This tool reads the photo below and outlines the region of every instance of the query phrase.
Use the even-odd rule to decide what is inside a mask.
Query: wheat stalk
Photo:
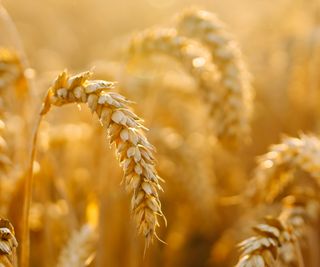
[[[299,266],[303,266],[303,261],[299,245],[299,239],[306,238],[306,228],[309,221],[318,217],[318,202],[310,198],[310,196],[290,196],[285,199],[282,211],[278,218],[269,217],[265,219],[265,223],[257,225],[253,228],[256,234],[256,235],[243,241],[239,245],[242,253],[236,267],[271,267],[281,260],[287,264],[291,262],[298,262]]]
[[[144,235],[147,247],[156,235],[156,227],[159,225],[158,220],[158,216],[164,217],[161,210],[161,206],[157,191],[162,189],[159,183],[160,178],[155,169],[153,152],[154,148],[148,141],[141,130],[145,129],[141,123],[141,119],[128,108],[129,101],[119,94],[110,91],[114,86],[115,83],[97,80],[89,80],[92,74],[91,72],[84,72],[72,77],[64,70],[58,77],[48,91],[41,114],[43,115],[47,113],[52,105],[59,106],[71,103],[86,103],[91,110],[99,117],[101,124],[107,128],[110,142],[115,144],[118,157],[121,166],[124,172],[124,180],[127,191],[133,191],[132,204],[132,209],[133,215],[137,223],[138,231]]]
[[[57,267],[83,267],[88,266],[94,257],[94,253],[95,247],[96,237],[94,229],[89,225],[83,225],[80,230],[73,233],[65,246],[61,251],[59,257]]]
[[[320,184],[320,141],[318,137],[313,135],[307,135],[301,134],[299,138],[285,137],[280,144],[272,145],[269,152],[259,157],[257,166],[252,183],[248,188],[247,194],[252,198],[256,200],[259,199],[264,201],[271,202],[293,181],[295,171],[302,170],[315,180],[317,184]]]
[[[211,58],[207,51],[200,45],[188,38],[179,35],[175,29],[149,29],[135,35],[132,39],[129,50],[130,58],[134,58],[136,56],[148,57],[154,55],[160,54],[169,56],[173,58],[182,65],[195,80],[200,88],[199,92],[206,103],[209,110],[210,116],[209,124],[210,124],[214,131],[219,132],[219,128],[226,118],[217,112],[220,106],[225,104],[222,99],[222,94],[221,89],[218,84],[219,76],[215,66],[211,61]]]
[[[223,122],[218,129],[218,136],[224,140],[232,143],[247,140],[250,130],[249,123],[252,107],[252,90],[249,76],[246,65],[242,57],[241,51],[238,45],[226,30],[223,24],[214,14],[201,10],[192,8],[184,11],[178,16],[177,27],[179,33],[188,37],[197,39],[207,47],[209,48],[213,61],[221,75],[220,85],[223,89],[223,104],[218,110],[222,115],[220,116],[225,116]]]

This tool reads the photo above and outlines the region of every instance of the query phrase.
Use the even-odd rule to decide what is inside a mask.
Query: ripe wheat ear
[[[156,172],[154,160],[154,148],[145,137],[143,131],[146,128],[141,124],[142,120],[129,109],[128,105],[130,102],[121,95],[114,92],[110,91],[116,85],[112,82],[88,79],[92,76],[92,72],[84,72],[74,76],[70,76],[65,70],[57,78],[53,84],[49,89],[43,104],[42,115],[46,114],[52,105],[57,106],[73,103],[86,103],[91,111],[98,115],[101,124],[107,128],[109,140],[111,144],[115,144],[117,154],[120,164],[124,172],[124,182],[127,190],[133,193],[132,202],[132,210],[134,219],[136,220],[138,231],[144,235],[147,247],[156,235],[156,227],[159,226],[158,216],[164,217],[161,209],[161,205],[157,191],[162,189],[159,183],[161,179]]]
[[[0,223],[0,265],[6,267],[11,267],[16,266],[16,248],[18,245],[17,241],[15,237],[14,229],[12,225],[8,220],[0,218]]]

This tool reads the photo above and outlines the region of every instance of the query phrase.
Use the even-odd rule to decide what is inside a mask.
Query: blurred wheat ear
[[[217,118],[215,110],[221,105],[222,99],[221,91],[218,85],[219,75],[215,66],[211,61],[210,55],[203,46],[186,37],[180,36],[174,28],[156,28],[154,29],[148,29],[133,36],[129,49],[129,59],[133,59],[135,57],[149,57],[153,55],[163,55],[171,57],[181,64],[186,70],[195,80],[199,88],[199,93],[204,101],[209,112],[210,116],[208,120],[208,125],[212,127],[215,132],[221,118]]]
[[[320,148],[320,139],[315,135],[309,135],[301,134],[299,138],[289,137],[285,137],[280,144],[272,145],[269,152],[263,155],[258,158],[258,165],[255,171],[254,176],[250,184],[247,188],[247,195],[254,201],[260,201],[270,203],[274,201],[287,188],[294,182],[296,172],[301,171],[305,172],[307,178],[311,178],[311,181],[318,185],[320,184],[320,164],[319,160]]]
[[[249,140],[250,126],[250,119],[252,111],[252,101],[253,93],[250,82],[250,77],[239,46],[232,38],[226,30],[222,22],[212,13],[194,8],[191,8],[181,12],[178,16],[177,23],[177,27],[179,34],[193,38],[200,41],[204,46],[208,48],[212,57],[212,61],[216,65],[220,75],[219,85],[222,89],[222,96],[223,100],[218,107],[211,111],[221,115],[216,115],[222,118],[216,129],[218,138],[225,144],[230,144],[245,143]]]
[[[89,265],[93,260],[95,256],[96,235],[95,230],[92,226],[88,225],[83,225],[80,230],[73,233],[70,238],[66,244],[62,249],[59,256],[57,267],[67,267],[71,266],[76,267],[84,267]]]
[[[264,224],[259,224],[252,229],[255,231],[256,235],[243,241],[239,245],[242,253],[236,267],[249,267],[253,266],[257,267],[268,266],[276,266],[277,263],[282,262],[286,266],[298,264],[298,266],[304,266],[304,261],[302,255],[300,244],[300,241],[307,236],[307,227],[310,222],[314,222],[317,220],[319,212],[319,200],[307,195],[297,196],[292,195],[287,197],[283,200],[283,206],[281,214],[277,218],[267,217]]]
[[[129,59],[137,56],[144,57],[148,57],[159,54],[170,56],[180,63],[196,81],[198,85],[200,93],[209,111],[209,118],[208,123],[222,143],[228,147],[234,147],[249,140],[249,129],[252,100],[252,93],[249,76],[239,50],[232,40],[228,38],[223,29],[215,32],[220,24],[211,19],[207,20],[201,21],[202,17],[197,17],[199,13],[191,13],[199,20],[190,26],[190,20],[186,13],[182,18],[178,30],[171,28],[167,29],[163,28],[146,30],[133,36],[129,50]],[[207,34],[215,35],[217,39],[223,40],[214,44],[214,40],[206,39]],[[196,32],[189,32],[189,26]],[[201,43],[197,42],[199,38]],[[219,43],[219,47],[215,46]],[[206,32],[210,30],[213,32]]]
[[[286,267],[292,264],[298,264],[298,266],[304,266],[304,261],[301,250],[299,241],[307,236],[307,227],[312,222],[316,222],[319,218],[319,189],[320,167],[319,163],[320,143],[320,139],[314,135],[300,135],[300,138],[286,137],[283,139],[282,143],[272,146],[269,152],[259,158],[258,166],[256,170],[255,176],[247,191],[248,195],[255,204],[260,203],[264,203],[270,205],[282,198],[284,204],[280,215],[276,218],[268,219],[265,224],[258,225],[254,229],[257,235],[246,240],[240,244],[242,254],[238,263],[237,267],[262,266],[274,266],[279,260],[283,261]],[[306,177],[308,182],[302,185],[300,184]],[[308,248],[312,250],[315,248]]]

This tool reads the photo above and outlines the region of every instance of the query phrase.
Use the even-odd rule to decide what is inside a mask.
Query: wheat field
[[[239,1],[151,0],[114,1],[92,0],[0,0],[0,267],[285,267],[320,267],[320,261],[320,82],[320,0]]]

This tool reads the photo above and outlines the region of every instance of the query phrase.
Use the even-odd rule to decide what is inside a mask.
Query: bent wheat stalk
[[[143,129],[145,129],[141,123],[141,119],[130,110],[128,106],[130,102],[122,96],[109,90],[114,87],[114,83],[100,80],[90,80],[92,72],[84,72],[74,76],[70,76],[65,70],[58,77],[48,91],[44,103],[41,115],[46,114],[52,105],[57,106],[73,103],[86,103],[92,112],[96,113],[102,125],[106,126],[111,144],[115,144],[116,150],[120,164],[123,169],[125,186],[128,191],[133,192],[132,202],[132,208],[133,216],[137,224],[138,231],[144,235],[147,247],[156,235],[156,227],[159,226],[158,216],[164,217],[161,209],[161,205],[157,191],[162,189],[159,183],[161,179],[158,175],[155,169],[154,158],[154,148],[148,141],[143,133]]]
[[[201,10],[192,8],[184,11],[178,16],[177,26],[178,32],[182,35],[197,39],[209,49],[214,63],[216,65],[221,76],[220,85],[223,89],[223,98],[224,104],[217,111],[225,115],[223,122],[218,129],[218,136],[224,140],[232,143],[247,140],[250,130],[249,123],[252,107],[252,90],[249,75],[238,44],[234,41],[226,30],[222,23],[214,14]]]

